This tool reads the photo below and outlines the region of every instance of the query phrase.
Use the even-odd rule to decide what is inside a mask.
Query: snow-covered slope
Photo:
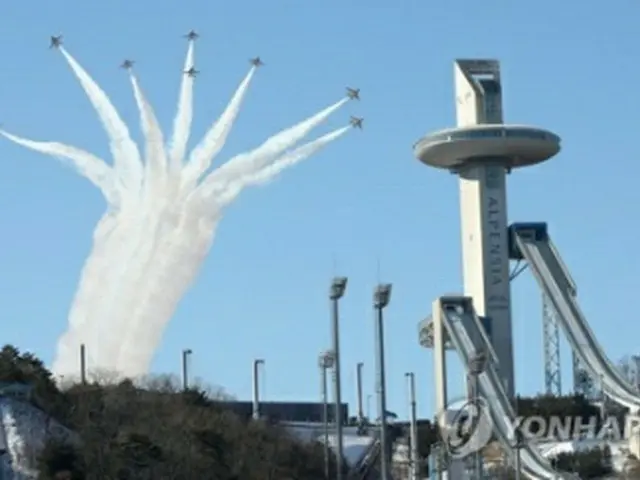
[[[591,450],[608,446],[611,453],[611,458],[612,468],[615,473],[622,473],[637,464],[637,460],[632,457],[629,452],[628,441],[606,441],[599,439],[582,439],[580,440],[554,441],[542,442],[538,443],[538,447],[543,456],[550,459],[564,453],[572,453]],[[500,446],[496,443],[492,443],[485,451],[485,462],[489,468],[502,464],[503,459]]]
[[[364,435],[358,435],[358,427],[345,426],[343,429],[343,445],[344,457],[349,466],[355,466],[364,456],[375,440],[372,436]],[[322,423],[294,422],[285,422],[284,425],[290,432],[303,441],[315,441],[324,442],[324,428]],[[330,447],[335,450],[336,441],[336,437],[333,426],[330,426],[330,432],[328,438]]]
[[[72,439],[73,434],[39,409],[21,400],[5,396],[0,396],[0,468],[2,480],[29,480],[37,478],[36,464],[38,453],[49,437],[67,440]]]
[[[597,439],[588,439],[584,440],[577,440],[557,442],[547,442],[538,444],[541,452],[545,457],[550,458],[556,457],[563,453],[572,453],[591,450],[598,448],[610,447],[612,467],[615,472],[623,472],[628,468],[630,457],[628,445],[628,441],[605,441]]]

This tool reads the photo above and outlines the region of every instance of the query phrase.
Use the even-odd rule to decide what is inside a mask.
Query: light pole
[[[358,362],[356,368],[356,389],[357,407],[357,411],[358,425],[360,426],[364,425],[364,417],[363,394],[363,379],[362,379],[364,363]]]
[[[335,277],[332,281],[330,289],[330,299],[332,303],[332,348],[334,360],[334,366],[333,370],[334,374],[335,414],[336,428],[336,443],[337,449],[336,456],[337,464],[336,480],[342,480],[343,476],[342,472],[343,468],[343,447],[342,424],[341,385],[340,367],[339,324],[339,301],[343,296],[345,292],[347,284],[347,277]]]
[[[515,480],[520,480],[521,476],[520,472],[521,468],[520,465],[521,461],[520,451],[524,446],[524,438],[521,429],[517,426],[514,431],[514,435],[515,439],[514,446],[513,446],[516,452],[514,465],[515,475]]]
[[[86,385],[87,376],[86,375],[86,347],[84,343],[80,345],[80,373],[81,383],[82,385]]]
[[[417,417],[415,386],[415,375],[413,372],[405,373],[408,385],[408,396],[410,411],[410,439],[411,447],[410,452],[411,474],[411,480],[419,480],[418,450]]]
[[[191,349],[183,349],[182,352],[182,385],[183,391],[187,391],[189,387],[189,376],[188,378],[189,372],[188,373],[189,366],[189,359],[193,352]]]
[[[323,432],[324,440],[323,444],[324,448],[324,468],[325,480],[329,480],[330,471],[329,470],[329,423],[328,400],[327,370],[334,368],[334,356],[332,351],[325,351],[320,354],[319,359],[319,366],[321,378],[321,392],[323,407]]]
[[[260,367],[265,365],[265,359],[255,359],[253,362],[252,380],[253,396],[253,407],[252,416],[254,420],[258,420],[260,417],[260,377],[259,379],[260,371]]]
[[[600,385],[599,385],[601,393],[601,408],[600,415],[603,422],[605,422],[608,414],[608,411],[607,396],[605,392],[604,383],[604,379],[603,375],[600,375]]]
[[[379,284],[374,291],[374,307],[376,311],[376,340],[377,346],[376,350],[377,356],[377,384],[378,406],[380,421],[380,442],[381,480],[388,480],[388,463],[390,452],[388,445],[386,417],[387,410],[386,405],[386,382],[385,375],[384,342],[383,313],[384,308],[389,304],[391,292],[392,284]]]

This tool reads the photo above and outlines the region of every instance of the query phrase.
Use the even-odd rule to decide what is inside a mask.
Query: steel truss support
[[[561,369],[560,350],[560,339],[558,322],[556,313],[547,296],[543,294],[542,299],[543,325],[544,372],[545,382],[545,391],[547,395],[561,396],[562,392]]]

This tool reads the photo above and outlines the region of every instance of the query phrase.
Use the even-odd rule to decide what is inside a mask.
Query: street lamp
[[[336,480],[342,480],[343,452],[342,419],[341,391],[339,329],[339,301],[344,295],[346,288],[348,279],[345,277],[336,277],[332,280],[329,297],[332,303],[332,347],[334,362],[334,366],[333,370],[334,376],[335,414],[336,423],[337,469]]]
[[[519,426],[514,429],[514,438],[515,436],[513,447],[515,450],[516,455],[515,456],[514,468],[515,472],[515,479],[520,480],[521,476],[520,472],[521,468],[520,466],[521,460],[520,450],[525,446],[524,436]]]
[[[357,410],[357,420],[359,428],[363,427],[365,423],[364,403],[363,390],[363,374],[364,362],[358,362],[356,366],[356,388]]]
[[[259,392],[260,382],[259,376],[260,372],[260,367],[265,365],[265,359],[255,359],[253,362],[252,383],[253,391],[253,407],[252,416],[254,420],[258,420],[260,417],[260,396]]]
[[[392,286],[391,284],[379,284],[374,291],[374,307],[376,311],[376,340],[377,346],[376,350],[377,354],[377,383],[378,405],[380,421],[381,480],[388,480],[388,462],[390,454],[390,450],[388,446],[386,416],[387,416],[386,399],[386,387],[385,372],[384,347],[383,309],[389,304]]]
[[[182,387],[184,391],[187,391],[189,387],[189,379],[188,375],[189,363],[189,358],[193,352],[191,349],[182,349]]]
[[[410,412],[410,453],[411,475],[411,480],[419,480],[419,475],[420,471],[418,463],[418,450],[417,417],[415,383],[415,375],[412,371],[404,375],[407,380],[408,392],[408,396]]]
[[[86,363],[86,347],[84,343],[80,345],[80,373],[81,383],[82,385],[86,385],[87,381],[87,377],[86,372],[87,374]]]
[[[334,355],[332,351],[325,351],[320,354],[318,359],[321,378],[321,390],[323,409],[323,423],[324,445],[324,466],[325,480],[329,480],[329,425],[328,400],[327,371],[334,367]]]

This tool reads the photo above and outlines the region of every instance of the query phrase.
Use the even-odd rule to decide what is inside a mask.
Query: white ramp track
[[[635,389],[623,376],[617,367],[606,355],[576,301],[573,285],[566,268],[549,237],[546,224],[513,224],[511,229],[516,246],[529,265],[538,283],[552,303],[571,347],[591,376],[601,382],[604,392],[615,401],[635,411],[640,411],[640,397]]]
[[[489,360],[484,371],[479,377],[479,387],[490,411],[494,432],[499,442],[505,447],[505,451],[514,456],[514,449],[510,447],[516,442],[512,426],[515,425],[516,415],[497,373],[495,356],[479,319],[475,313],[470,297],[441,297],[440,302],[441,319],[454,347],[460,356],[464,365],[468,365],[474,356],[481,353],[489,356]],[[522,469],[531,479],[548,480],[563,478],[541,454],[535,445],[526,443],[520,452]]]

